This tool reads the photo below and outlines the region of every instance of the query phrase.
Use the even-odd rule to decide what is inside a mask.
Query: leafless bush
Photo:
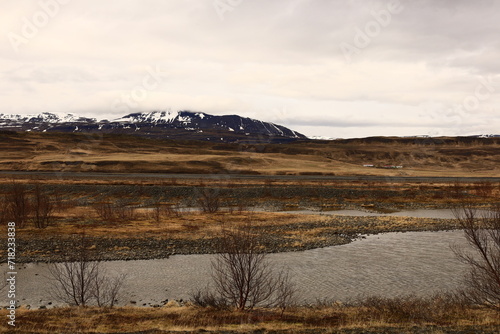
[[[465,237],[472,250],[468,251],[454,246],[454,251],[460,260],[469,266],[469,271],[465,278],[465,284],[466,288],[463,293],[466,298],[472,302],[482,305],[500,310],[500,207],[495,207],[490,210],[479,213],[475,208],[467,204],[453,211],[461,227],[464,231]]]
[[[153,221],[157,224],[158,224],[161,222],[163,214],[163,210],[164,211],[161,203],[160,202],[156,202],[153,207],[151,213],[150,211],[150,216]]]
[[[291,284],[288,275],[283,271],[278,273],[268,259],[268,254],[261,252],[257,237],[251,233],[249,224],[240,229],[224,229],[218,247],[218,253],[212,264],[212,277],[214,282],[216,294],[228,304],[239,310],[251,309],[257,306],[278,306],[282,308],[287,307],[294,293],[294,288]]]
[[[179,203],[171,204],[173,203],[168,203],[164,205],[164,211],[166,216],[170,216],[180,217],[181,215],[181,208]]]
[[[225,299],[222,298],[215,293],[208,287],[204,289],[196,291],[190,298],[191,301],[194,305],[202,307],[210,307],[218,309],[227,309],[228,305]]]
[[[137,218],[136,208],[125,205],[115,205],[111,203],[107,202],[97,202],[92,205],[93,209],[97,215],[101,220],[109,222],[122,221],[131,221]]]
[[[288,271],[282,271],[279,275],[276,281],[275,292],[275,299],[273,305],[281,310],[281,316],[283,316],[285,310],[296,303],[296,298],[297,290],[295,284],[291,282],[290,276]]]
[[[59,263],[53,263],[49,265],[49,277],[54,282],[49,292],[53,298],[70,305],[79,306],[95,305],[113,307],[125,279],[124,275],[113,277],[108,277],[99,260],[90,260],[89,243],[83,234],[79,240],[79,244],[75,251],[76,261]]]
[[[163,218],[166,217],[174,217],[172,216],[178,217],[181,215],[179,205],[170,203],[155,202],[151,210],[148,215],[151,220],[157,224],[160,224]]]
[[[120,221],[131,221],[136,219],[137,217],[135,208],[133,207],[123,205],[121,206],[114,206],[113,209],[114,214],[115,218],[116,219]]]
[[[15,182],[12,183],[10,191],[6,194],[6,203],[7,219],[16,222],[16,226],[21,228],[25,226],[29,219],[31,211],[31,208],[27,188],[24,184]]]
[[[95,212],[100,219],[104,221],[113,221],[115,220],[115,216],[114,207],[111,203],[105,202],[99,202],[93,204],[92,207]]]
[[[53,216],[54,206],[49,195],[45,192],[39,184],[35,184],[34,192],[31,203],[32,215],[32,219],[33,223],[36,228],[46,228],[52,222]]]
[[[103,307],[108,306],[113,308],[116,302],[123,284],[127,275],[123,274],[113,277],[109,277],[103,269],[99,270],[97,275],[95,275],[93,284],[94,288],[93,296],[98,307]]]
[[[216,189],[209,189],[205,188],[201,193],[198,199],[198,203],[200,206],[203,212],[210,213],[215,213],[219,211],[220,207],[220,195],[218,190]]]

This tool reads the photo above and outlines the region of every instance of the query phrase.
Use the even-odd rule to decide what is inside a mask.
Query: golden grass
[[[397,311],[385,313],[372,307],[360,306],[345,306],[339,305],[311,307],[295,307],[288,310],[282,315],[279,309],[259,309],[243,312],[186,306],[174,306],[155,308],[121,307],[112,309],[91,307],[82,308],[71,307],[42,310],[29,310],[21,308],[16,311],[16,331],[21,332],[52,333],[68,332],[89,333],[107,333],[134,332],[152,330],[185,331],[208,330],[212,331],[233,330],[240,332],[248,332],[254,330],[285,330],[293,332],[309,329],[313,330],[326,329],[358,329],[362,330],[392,328],[408,329],[418,327],[438,327],[442,329],[462,327],[467,328],[500,328],[500,319],[498,314],[491,310],[469,307],[460,307],[460,313],[455,309],[443,310],[437,314],[429,314],[430,310],[415,310],[415,313],[399,315]],[[0,327],[1,332],[8,330],[6,322],[1,322]],[[6,319],[7,310],[0,310],[0,316]]]
[[[138,210],[137,218],[130,221],[118,221],[108,222],[102,221],[86,207],[80,207],[69,210],[65,215],[59,213],[60,219],[56,223],[44,229],[38,229],[31,226],[18,230],[19,236],[25,239],[30,237],[41,238],[52,236],[59,236],[63,237],[85,232],[87,236],[100,237],[104,236],[113,238],[146,237],[193,240],[207,238],[218,234],[222,227],[235,227],[242,226],[250,222],[256,231],[263,230],[267,233],[279,233],[306,239],[310,239],[326,231],[342,233],[363,233],[370,229],[375,233],[393,230],[424,229],[433,229],[442,221],[433,219],[405,217],[392,217],[388,216],[374,217],[358,217],[330,216],[315,214],[308,215],[289,213],[265,212],[222,212],[210,214],[197,211],[182,213],[178,216],[173,216],[162,218],[160,223],[155,222],[142,210]],[[293,230],[293,226],[300,227],[309,223],[328,226],[312,227],[306,230]],[[282,232],[279,228],[284,225],[292,227],[291,231]],[[268,228],[275,228],[274,232]],[[359,224],[361,220],[365,224]],[[90,223],[88,219],[93,219]]]
[[[222,144],[168,140],[155,140],[130,136],[107,135],[92,137],[79,134],[35,133],[22,133],[18,134],[1,134],[0,151],[0,168],[4,170],[133,172],[166,172],[208,173],[221,174],[229,171],[246,173],[250,172],[270,175],[285,174],[297,175],[310,173],[344,175],[415,176],[480,176],[485,177],[500,176],[499,159],[500,145],[495,141],[488,140],[472,142],[444,142],[434,145],[420,145],[421,139],[409,140],[392,139],[382,142],[362,140],[355,140],[324,142],[300,142],[285,144],[240,145],[236,144]],[[401,165],[405,167],[400,170],[373,168],[365,168],[362,164],[389,165]]]

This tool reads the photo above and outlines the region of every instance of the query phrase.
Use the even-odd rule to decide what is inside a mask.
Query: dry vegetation
[[[43,133],[16,133],[0,132],[0,170],[62,171],[145,172],[219,174],[226,173],[281,175],[306,175],[310,174],[339,175],[388,175],[433,176],[469,176],[472,172],[476,176],[499,176],[500,146],[498,138],[374,138],[328,141],[301,141],[285,144],[232,144],[192,141],[148,139],[134,136]],[[364,168],[363,164],[372,164],[376,166],[401,165],[403,169]]]
[[[81,178],[77,176],[63,179],[46,175],[35,180],[23,175],[14,180],[8,177],[0,177],[0,200],[3,204],[0,208],[0,220],[6,221],[9,215],[8,204],[15,189],[24,187],[25,201],[36,203],[37,194],[41,193],[50,197],[51,210],[49,219],[38,225],[33,218],[27,219],[24,226],[18,225],[18,232],[21,242],[30,243],[33,247],[21,248],[20,255],[34,259],[46,260],[48,256],[64,253],[64,248],[58,247],[59,240],[68,240],[76,234],[84,232],[90,237],[99,238],[107,244],[100,251],[133,258],[131,246],[119,239],[155,240],[159,242],[150,247],[169,247],[156,256],[166,256],[171,253],[196,252],[210,251],[210,242],[214,241],[222,226],[241,226],[250,222],[256,233],[262,236],[262,247],[268,251],[306,249],[344,243],[359,234],[377,233],[395,231],[454,229],[456,225],[452,222],[443,220],[396,217],[337,217],[321,215],[323,211],[347,208],[379,212],[389,212],[417,207],[449,207],[462,202],[464,198],[479,205],[498,202],[500,185],[492,182],[468,183],[457,182],[447,183],[404,182],[398,183],[365,181],[299,180],[218,178],[196,179],[163,179],[111,177],[107,179]],[[269,206],[271,210],[291,210],[286,212],[260,212],[254,208]],[[312,209],[317,214],[303,215],[292,210]],[[34,247],[38,241],[46,246]],[[193,210],[186,212],[186,206]]]
[[[136,308],[130,307],[112,308],[57,308],[46,310],[28,310],[21,308],[17,310],[16,333],[117,333],[146,331],[153,333],[185,331],[212,331],[217,332],[228,331],[241,333],[258,331],[262,333],[286,332],[291,333],[440,333],[497,333],[500,327],[500,319],[497,313],[490,310],[472,307],[447,296],[437,296],[425,299],[410,297],[390,299],[373,298],[345,305],[338,304],[292,307],[283,313],[278,309],[258,309],[250,311],[236,311],[197,307],[192,305],[180,306],[176,303],[170,303],[161,308]],[[0,325],[0,331],[7,332],[7,325],[3,321]],[[6,311],[2,309],[0,316],[5,319]]]
[[[146,139],[132,136],[0,132],[0,171],[49,171],[52,175],[0,175],[0,203],[9,203],[14,183],[26,186],[26,201],[34,212],[16,232],[20,242],[65,240],[84,231],[89,238],[163,240],[202,242],[215,237],[224,225],[237,228],[251,224],[253,232],[263,240],[262,248],[278,246],[282,248],[318,247],[334,237],[379,232],[454,228],[453,223],[444,220],[388,217],[350,218],[322,216],[319,211],[350,208],[381,212],[419,207],[449,207],[467,200],[477,205],[499,202],[500,186],[497,182],[401,182],[316,180],[299,177],[310,175],[457,176],[500,177],[500,141],[496,139],[438,138],[383,138],[322,142],[298,142],[286,144],[230,144]],[[176,305],[160,308],[58,308],[47,310],[17,309],[17,333],[87,332],[92,333],[115,333],[145,331],[221,330],[243,332],[255,331],[324,332],[363,333],[367,332],[406,333],[462,333],[471,332],[497,333],[500,329],[499,312],[471,306],[455,299],[441,296],[430,299],[409,298],[388,300],[373,298],[344,305],[336,304],[294,307],[286,310],[261,309],[245,312]],[[196,173],[218,175],[213,178],[164,179],[113,175],[105,178],[97,176],[61,176],[59,171],[135,173]],[[291,212],[256,212],[252,208],[270,204],[279,209],[313,209],[319,212],[315,215],[302,215]],[[62,251],[55,243],[53,249],[33,250],[18,249],[19,256],[40,259]],[[297,175],[297,179],[289,180],[269,177],[260,179],[228,178],[227,174]],[[4,221],[15,212],[4,204],[0,208],[0,221]],[[405,166],[401,169],[367,168],[364,164]],[[99,250],[117,254],[129,251],[125,247]],[[50,195],[50,218],[46,199],[36,194]],[[182,212],[182,206],[196,207],[194,212]],[[6,323],[1,322],[0,331],[8,331]],[[6,310],[0,310],[0,315],[5,319]],[[0,249],[0,256],[4,256],[5,249]]]

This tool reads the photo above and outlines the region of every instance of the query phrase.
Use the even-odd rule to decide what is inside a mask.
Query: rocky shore
[[[311,222],[293,223],[282,225],[257,225],[252,228],[252,232],[258,235],[263,251],[271,253],[301,251],[310,249],[341,245],[351,242],[365,235],[393,232],[453,230],[457,228],[455,220],[449,219],[438,219],[399,217],[387,217],[327,216],[317,221]],[[168,239],[137,237],[118,238],[110,235],[110,237],[98,237],[86,236],[86,256],[93,260],[137,260],[165,258],[177,254],[210,254],[216,252],[216,246],[221,237],[216,235],[209,238],[193,239]],[[56,262],[74,260],[76,247],[81,241],[81,236],[60,237],[55,236],[48,238],[32,238],[28,241],[21,238],[17,238],[17,262],[21,263],[36,262]]]

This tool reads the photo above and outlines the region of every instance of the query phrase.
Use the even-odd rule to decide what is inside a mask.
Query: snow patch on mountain
[[[310,136],[307,138],[314,140],[335,140],[336,138],[329,137],[323,136]]]
[[[69,122],[76,122],[81,121],[88,122],[89,118],[80,118],[71,113],[67,114],[63,113],[56,113],[42,112],[44,113],[36,114],[23,115],[15,114],[0,114],[0,120],[5,121],[24,123],[44,123],[57,124]],[[92,119],[90,120],[96,121],[96,119]]]
[[[179,112],[165,111],[154,111],[147,113],[133,113],[117,119],[113,120],[113,122],[128,123],[144,123],[161,124],[165,124],[172,123],[178,116]]]

